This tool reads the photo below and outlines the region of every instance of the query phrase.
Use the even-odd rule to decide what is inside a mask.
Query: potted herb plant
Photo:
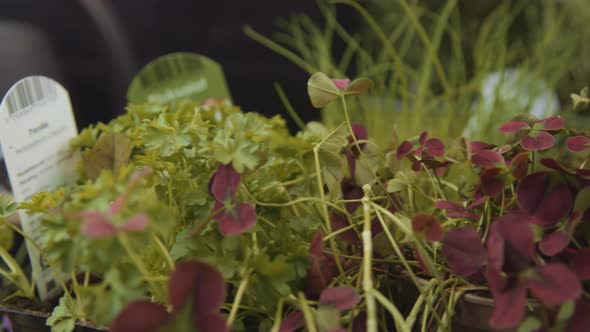
[[[586,167],[588,136],[567,128],[562,117],[554,116],[540,120],[529,117],[519,117],[498,129],[509,137],[507,145],[499,146],[462,139],[445,150],[439,141],[428,139],[426,132],[415,140],[404,141],[396,151],[396,159],[410,160],[412,172],[389,179],[389,189],[405,197],[403,212],[411,222],[413,231],[424,240],[424,250],[415,250],[414,256],[422,269],[413,269],[424,281],[433,278],[439,288],[431,294],[443,303],[455,303],[460,296],[454,320],[456,330],[499,330],[520,328],[527,331],[546,330],[582,331],[589,326],[587,315],[590,305],[587,293],[588,268],[590,260],[588,217],[588,171]],[[576,157],[555,159],[563,145]],[[566,142],[559,147],[554,147],[559,140]]]

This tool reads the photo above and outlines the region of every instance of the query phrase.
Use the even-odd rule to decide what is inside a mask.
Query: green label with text
[[[220,98],[232,100],[220,65],[207,57],[191,53],[174,53],[160,57],[142,68],[133,80],[129,88],[127,96],[129,103],[143,103],[147,102],[166,103],[182,100],[199,101],[209,98]]]

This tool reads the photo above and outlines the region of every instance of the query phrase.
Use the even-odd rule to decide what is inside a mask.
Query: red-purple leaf
[[[118,315],[113,322],[110,330],[113,332],[150,332],[155,331],[167,321],[171,317],[164,307],[158,304],[143,300],[139,300],[128,304]]]
[[[543,165],[548,168],[555,170],[559,172],[571,175],[575,175],[575,172],[566,168],[562,166],[559,162],[552,158],[542,158],[540,161],[542,165]]]
[[[466,207],[469,209],[473,209],[482,205],[486,202],[486,198],[487,197],[484,196],[480,197]]]
[[[533,229],[523,213],[510,212],[494,220],[490,229],[490,234],[488,240],[488,258],[490,261],[490,265],[497,269],[501,269],[502,265],[509,264],[514,270],[528,264],[535,254],[535,245]],[[501,246],[498,245],[497,241],[503,241]]]
[[[207,264],[195,261],[188,261],[177,264],[175,269],[172,273],[169,282],[169,301],[175,311],[179,311],[186,302],[191,300],[193,305],[193,311],[194,315],[200,315],[217,312],[224,300],[226,289],[224,279],[220,273]]]
[[[494,145],[484,142],[478,141],[474,141],[470,143],[468,151],[469,152],[473,154],[476,153],[481,150],[489,150],[495,147]]]
[[[218,227],[221,234],[225,236],[230,236],[239,235],[246,232],[254,226],[255,226],[257,217],[256,215],[256,211],[253,205],[248,203],[240,203],[231,210],[226,210],[215,217],[218,222]]]
[[[536,269],[536,276],[531,278],[527,281],[527,285],[530,289],[533,295],[542,303],[546,305],[559,305],[571,300],[574,300],[580,297],[582,293],[582,287],[577,275],[561,263],[550,263],[545,265],[541,266]]]
[[[303,327],[305,324],[304,316],[302,312],[300,311],[296,311],[288,316],[287,318],[282,321],[280,326],[279,328],[279,332],[295,332],[299,329]]]
[[[547,149],[552,147],[555,143],[555,138],[550,134],[546,132],[542,131],[538,131],[534,132],[531,132],[527,135],[523,137],[520,143],[521,147],[526,150],[533,151],[539,151]]]
[[[241,176],[233,167],[231,163],[225,165],[220,165],[217,170],[213,176],[211,186],[211,193],[214,198],[219,202],[233,201],[236,195],[240,182]]]
[[[368,134],[367,130],[362,124],[358,123],[352,123],[351,125],[353,133],[357,140],[358,141],[367,140],[368,138]],[[354,142],[352,136],[352,135],[348,137],[349,144],[351,144]],[[366,143],[360,143],[359,146],[362,150],[364,148],[365,144]]]
[[[499,271],[493,269],[489,269],[487,276],[488,285],[494,299],[494,310],[490,319],[489,324],[492,328],[500,330],[516,327],[522,320],[525,314],[526,296],[526,287],[518,283],[513,284],[509,287],[509,283],[502,277]]]
[[[529,157],[529,151],[525,151],[518,154],[512,158],[510,164],[512,173],[516,180],[521,180],[526,177],[528,173]]]
[[[343,232],[338,234],[337,237],[350,244],[355,245],[360,244],[361,240],[359,236],[355,230],[350,228]],[[350,222],[344,217],[340,215],[333,215],[330,220],[331,220],[331,226],[333,231],[337,231],[351,226]]]
[[[341,183],[341,187],[343,198],[344,200],[360,200],[364,194],[362,188],[355,183],[352,179],[344,179]],[[344,204],[348,212],[352,214],[358,207],[362,205],[361,202],[357,201],[358,202],[348,202]]]
[[[581,152],[590,149],[590,138],[589,138],[585,136],[574,136],[572,137],[568,137],[566,140],[566,144],[568,148],[571,152]]]
[[[580,280],[590,280],[590,248],[577,249],[570,261],[570,268],[576,273]]]
[[[146,230],[149,224],[149,218],[146,214],[142,213],[140,213],[128,219],[127,220],[120,228],[122,231],[127,232],[142,232]]]
[[[426,214],[416,214],[412,219],[412,228],[414,233],[423,234],[427,242],[433,242],[442,240],[444,235],[443,230],[438,219],[432,215]]]
[[[426,147],[425,152],[434,157],[441,157],[443,156],[445,151],[445,147],[443,143],[438,139],[433,138],[428,140],[424,143],[425,149]]]
[[[79,214],[84,220],[81,230],[81,234],[85,236],[90,239],[103,239],[115,236],[117,232],[116,228],[107,218],[104,213],[96,211],[84,211]]]
[[[539,128],[538,129],[550,131],[563,129],[565,124],[565,123],[564,119],[558,116],[553,116],[540,120],[535,123],[535,127]]]
[[[360,297],[355,291],[355,290],[349,287],[334,287],[323,290],[320,296],[319,301],[320,304],[333,305],[336,309],[340,311],[344,311],[352,308],[360,302]]]
[[[539,248],[541,252],[545,255],[550,256],[555,256],[566,248],[570,241],[567,234],[563,231],[556,231],[551,233],[541,240],[539,244]]]
[[[509,122],[503,125],[499,128],[499,132],[504,133],[513,133],[519,130],[524,129],[530,129],[530,127],[526,122],[516,121],[512,121],[514,122]]]
[[[396,157],[399,161],[400,160],[409,154],[414,148],[413,144],[411,142],[407,141],[403,141],[398,148],[396,152]]]
[[[546,172],[540,172],[529,175],[520,182],[517,192],[519,206],[530,215],[535,217],[535,222],[543,226],[552,226],[562,218],[568,215],[573,204],[573,197],[566,183],[560,183],[552,186],[550,174]]]
[[[311,256],[320,257],[324,254],[323,252],[324,248],[323,243],[323,235],[320,229],[318,229],[315,234],[311,242],[310,246],[309,251],[308,251]]]
[[[567,327],[565,332],[578,332],[583,331],[590,326],[590,315],[588,314],[590,311],[590,302],[582,297],[576,302],[576,306],[573,314],[568,321]]]
[[[456,203],[449,201],[444,200],[440,200],[435,202],[435,207],[439,209],[454,211],[465,211],[465,207],[457,203]]]
[[[333,79],[331,80],[334,84],[339,90],[343,90],[349,85],[350,81],[350,79]]]
[[[311,299],[318,299],[321,293],[331,282],[338,274],[338,270],[335,261],[332,257],[325,255],[319,257],[315,256],[311,256],[311,266],[306,277],[305,295]]]
[[[202,332],[229,332],[230,330],[224,318],[221,314],[217,313],[207,313],[205,314],[201,314],[197,316],[194,316],[194,325],[197,329],[197,331]]]
[[[449,264],[450,269],[455,273],[462,276],[469,276],[475,273],[485,265],[486,261],[486,251],[481,242],[480,234],[473,228],[469,227],[457,228],[447,232],[443,240],[442,252]]]
[[[505,165],[505,160],[498,152],[490,150],[480,150],[472,156],[471,161],[476,165],[483,168],[502,167]]]
[[[504,169],[500,168],[486,168],[480,175],[480,185],[482,194],[492,197],[495,197],[499,195],[503,192],[505,185],[504,179],[502,175]]]
[[[424,146],[425,142],[429,135],[429,133],[428,131],[423,131],[419,137],[419,140],[418,140],[421,146]]]

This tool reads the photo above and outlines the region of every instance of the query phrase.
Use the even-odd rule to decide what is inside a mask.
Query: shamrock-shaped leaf
[[[479,271],[486,263],[486,251],[481,241],[480,234],[474,228],[468,227],[452,229],[444,235],[442,252],[449,264],[450,269],[455,273],[462,276],[469,276]]]
[[[569,213],[573,205],[573,197],[567,183],[561,182],[554,184],[549,172],[539,172],[530,175],[523,179],[519,185],[517,193],[519,206],[533,218],[533,222],[543,226],[549,226],[553,225]]]
[[[567,148],[572,152],[582,152],[587,150],[590,149],[590,138],[589,138],[585,136],[574,136],[566,138],[566,142]]]
[[[521,283],[514,282],[509,288],[510,283],[502,276],[500,272],[494,269],[489,269],[487,276],[488,286],[494,299],[494,308],[489,323],[492,328],[500,330],[515,327],[521,322],[525,314],[526,302],[526,287]]]
[[[373,86],[373,82],[369,79],[365,78],[359,78],[354,80],[343,89],[340,90],[342,90],[342,94],[346,96],[349,95],[359,95],[365,92]]]
[[[528,282],[528,286],[535,297],[542,303],[546,305],[559,305],[571,300],[577,299],[582,293],[582,289],[580,281],[574,273],[564,265],[559,263],[551,263],[536,268],[536,275],[532,277]]]
[[[308,89],[308,94],[313,106],[317,108],[321,108],[325,106],[332,101],[338,98],[340,94],[341,89],[325,74],[320,72],[315,72],[310,78],[307,83]],[[348,81],[337,81],[340,86],[343,86],[344,84],[348,85]]]
[[[476,165],[483,168],[501,167],[505,165],[505,161],[501,154],[495,151],[491,150],[480,150],[473,154],[470,160]]]
[[[241,176],[233,167],[231,163],[224,165],[220,165],[215,173],[212,178],[210,185],[210,190],[213,197],[219,202],[232,202],[235,198],[240,182]]]
[[[514,121],[503,124],[499,129],[499,132],[504,133],[512,133],[525,129],[529,129],[531,128],[528,123],[521,121]]]
[[[305,325],[305,321],[303,313],[300,311],[296,311],[291,314],[281,322],[281,324],[279,328],[279,332],[295,332],[301,328]]]
[[[319,302],[320,304],[329,305],[333,305],[338,311],[343,311],[351,309],[360,302],[360,297],[355,291],[355,290],[349,287],[344,287],[334,287],[323,290],[320,295]]]
[[[247,231],[255,225],[257,220],[256,211],[253,205],[249,203],[241,203],[233,206],[229,209],[225,209],[218,213],[215,218],[218,222],[219,230],[222,235],[229,236],[239,235]],[[216,203],[216,209],[213,210],[215,214],[221,207],[220,203]]]
[[[172,307],[172,313],[168,312],[164,306],[145,300],[140,300],[130,303],[114,320],[111,328],[112,332],[153,332],[158,331],[162,328],[172,326],[180,328],[184,331],[190,331],[195,330],[205,332],[226,332],[230,330],[219,312],[219,308],[223,303],[226,294],[225,283],[220,273],[208,265],[197,261],[186,261],[178,264],[172,273],[169,282],[169,302]],[[176,319],[181,326],[174,324]],[[191,318],[186,321],[186,314]]]
[[[348,79],[330,79],[325,73],[317,72],[312,75],[308,81],[308,94],[313,106],[317,108],[322,108],[332,101],[342,96],[354,95],[358,95],[364,92],[373,86],[373,82],[369,79],[363,78],[356,79],[352,82]]]
[[[547,149],[551,147],[555,144],[555,138],[550,134],[546,132],[542,131],[534,131],[522,138],[521,143],[522,148],[526,150],[533,151],[539,151]]]
[[[424,237],[426,241],[430,242],[441,241],[444,235],[440,222],[437,218],[431,215],[427,214],[416,214],[412,219],[412,228],[413,232],[418,234]]]
[[[443,210],[447,210],[446,217],[453,218],[465,218],[474,220],[478,220],[480,218],[476,214],[469,212],[468,209],[471,209],[473,204],[466,208],[466,207],[457,203],[452,202],[450,201],[440,200],[435,203],[435,207]]]
[[[547,149],[551,147],[555,144],[555,138],[548,131],[555,131],[563,129],[565,123],[562,117],[556,116],[552,116],[547,118],[536,121],[531,124],[523,121],[515,121],[509,122],[501,126],[498,130],[502,133],[515,133],[520,131],[525,132],[525,135],[520,138],[520,144],[523,149],[531,151],[538,151]]]

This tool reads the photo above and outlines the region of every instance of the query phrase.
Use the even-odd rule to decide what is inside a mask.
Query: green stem
[[[369,184],[363,187],[364,195],[363,200],[364,228],[362,233],[363,251],[363,289],[365,293],[365,298],[367,309],[367,322],[366,326],[368,332],[377,332],[377,310],[373,291],[372,268],[372,263],[371,261],[373,254],[371,231],[371,218],[370,216],[371,212],[369,196],[370,188]]]
[[[311,75],[317,71],[316,69],[307,63],[301,58],[291,51],[268,38],[260,34],[254,30],[247,24],[243,29],[244,33],[249,37],[254,40],[281,55],[292,62]]]
[[[313,314],[311,310],[303,293],[299,292],[298,296],[300,305],[301,305],[301,309],[302,309],[308,332],[317,332],[317,329],[313,318]]]
[[[167,249],[160,239],[156,236],[154,236],[154,238],[156,245],[159,249],[161,251],[162,255],[168,264],[171,270],[174,269],[175,264]]]
[[[285,300],[286,299],[282,298],[279,301],[275,315],[274,323],[271,329],[271,332],[279,332],[280,327],[282,320],[283,312],[283,308]]]
[[[353,130],[345,98],[341,93],[340,98],[342,104],[345,117],[345,122],[347,126],[353,140],[353,144],[357,150],[362,161],[367,169],[371,174],[375,180],[385,192],[387,192],[387,188],[381,181],[375,172],[371,168],[369,163],[365,155]],[[389,201],[397,208],[399,208],[391,197],[388,196]]]
[[[234,301],[232,305],[231,311],[227,321],[227,325],[231,327],[234,321],[237,314],[238,310],[246,289],[249,283],[249,281],[251,273],[247,272],[241,282],[236,294]]]
[[[324,191],[324,186],[320,161],[319,156],[319,150],[322,144],[329,138],[333,135],[340,130],[341,126],[338,126],[333,132],[328,135],[317,144],[313,149],[315,165],[317,177],[318,189],[320,196],[322,204],[320,204],[322,213],[324,218],[326,230],[327,230],[328,234],[332,233],[331,222],[327,206],[328,206]],[[333,237],[329,241],[331,248],[333,252],[335,261],[340,274],[345,273],[341,263],[338,255],[339,255],[335,240]]]
[[[392,316],[396,324],[399,328],[399,332],[409,332],[411,331],[405,321],[403,316],[393,303],[389,301],[386,297],[373,288],[370,292],[371,296],[378,300],[383,306]],[[367,325],[367,329],[369,332],[368,325]],[[365,295],[368,296],[368,294]]]
[[[299,116],[289,101],[280,85],[276,82],[274,85],[275,90],[279,96],[286,110],[291,117],[295,124],[302,130],[306,129],[305,128],[305,124],[304,122]]]

